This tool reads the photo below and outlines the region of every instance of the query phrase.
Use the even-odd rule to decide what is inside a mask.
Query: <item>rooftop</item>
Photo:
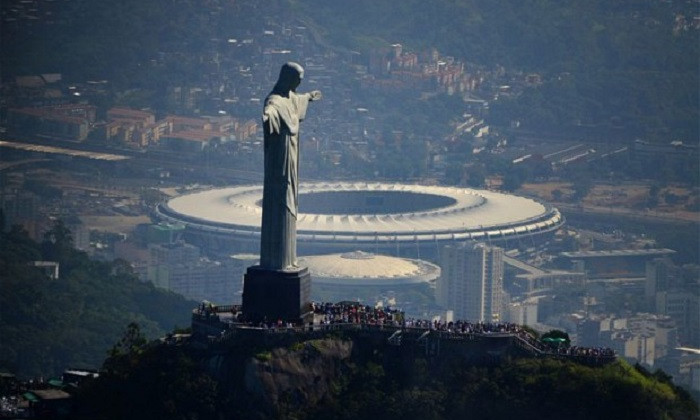
[[[34,152],[43,153],[62,154],[72,156],[89,158],[90,159],[113,161],[126,160],[131,158],[129,156],[87,151],[68,149],[57,147],[32,144],[3,141],[0,140],[0,147],[6,147]]]
[[[363,241],[383,241],[462,240],[523,234],[555,228],[564,222],[558,211],[532,199],[493,191],[448,187],[357,182],[303,183],[299,193],[300,210],[298,221],[298,238],[302,240]],[[234,230],[240,234],[259,235],[262,212],[262,186],[242,186],[202,191],[173,198],[157,210],[166,220],[185,223],[195,228],[207,230]]]
[[[588,258],[611,257],[633,257],[656,256],[664,256],[676,253],[674,250],[663,248],[658,249],[633,249],[611,250],[586,251],[568,252],[563,252],[559,255],[570,258]]]
[[[424,261],[380,255],[359,251],[352,252],[299,257],[300,265],[308,266],[314,283],[320,283],[356,285],[390,285],[413,284],[435,280],[440,274],[440,267]]]
[[[32,399],[31,394],[35,397],[34,401],[39,400],[54,400],[71,398],[71,395],[64,391],[52,389],[46,390],[31,390],[24,395],[28,397],[28,399]]]

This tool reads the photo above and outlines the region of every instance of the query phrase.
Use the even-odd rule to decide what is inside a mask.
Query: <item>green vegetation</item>
[[[369,363],[357,371],[337,400],[319,409],[306,418],[322,418],[329,415],[339,419],[368,418],[373,414],[385,418],[415,418],[446,419],[471,418],[477,412],[479,418],[504,419],[514,417],[525,419],[559,418],[574,419],[607,418],[632,419],[690,418],[697,410],[689,396],[665,381],[639,371],[624,362],[618,362],[604,367],[594,368],[553,360],[519,360],[492,367],[461,366],[457,361],[436,374],[423,370],[423,374],[413,378],[412,386],[403,387],[381,366]]]
[[[89,259],[86,253],[74,250],[71,233],[61,221],[57,221],[40,244],[31,240],[21,228],[13,227],[9,232],[0,232],[0,338],[0,369],[16,373],[20,377],[51,377],[70,367],[96,368],[100,366],[112,345],[120,336],[123,328],[130,323],[138,323],[149,339],[163,335],[177,325],[188,325],[190,311],[196,304],[172,293],[157,289],[149,283],[143,283],[134,275],[129,265],[124,261],[102,262]],[[51,280],[41,269],[31,265],[32,261],[57,261],[60,265],[59,279]]]
[[[3,64],[14,74],[36,74],[49,71],[61,72],[75,80],[98,80],[107,78],[119,85],[142,82],[146,68],[140,68],[159,53],[185,49],[193,52],[209,39],[209,28],[203,21],[209,11],[188,0],[160,0],[145,2],[134,0],[126,0],[118,2],[97,2],[86,0],[76,0],[57,8],[51,24],[43,24],[43,18],[33,30],[15,33],[18,27],[6,24],[2,30]],[[169,70],[173,77],[180,76],[187,71],[193,71],[191,60],[180,58],[179,65]],[[170,10],[166,15],[162,10]]]
[[[271,360],[272,358],[272,353],[269,351],[264,351],[257,353],[255,356],[256,359],[262,362],[266,362]]]
[[[592,367],[552,359],[517,359],[482,365],[467,364],[457,356],[427,360],[417,354],[409,359],[399,356],[394,349],[377,344],[365,347],[356,342],[357,350],[334,375],[331,363],[324,363],[329,371],[313,370],[315,384],[331,380],[325,397],[313,404],[297,391],[282,392],[276,403],[265,402],[259,392],[248,389],[249,378],[245,364],[257,352],[243,345],[230,349],[226,356],[233,367],[231,371],[215,373],[223,378],[218,381],[204,373],[203,366],[210,366],[207,355],[184,346],[152,346],[130,347],[129,343],[140,340],[138,332],[131,330],[122,340],[120,352],[114,352],[105,365],[108,369],[99,379],[83,387],[78,397],[79,414],[76,418],[114,419],[123,418],[221,418],[368,419],[372,418],[395,419],[415,418],[436,419],[461,419],[470,418],[493,419],[589,419],[594,418],[639,419],[692,419],[698,415],[698,406],[685,391],[674,386],[663,372],[652,373],[620,360],[604,366]],[[303,363],[292,368],[294,372],[265,369],[265,379],[280,384],[292,384],[307,377]],[[257,360],[267,366],[281,366],[290,361],[273,360],[283,354],[267,349],[265,360]],[[301,352],[318,342],[313,341],[295,350]]]
[[[218,398],[221,391],[216,382],[203,373],[192,357],[179,347],[159,347],[145,344],[146,339],[136,324],[130,324],[119,343],[110,351],[110,357],[105,361],[100,378],[81,387],[76,397],[79,413],[72,418],[97,419],[187,419],[215,418],[217,404],[224,404]]]

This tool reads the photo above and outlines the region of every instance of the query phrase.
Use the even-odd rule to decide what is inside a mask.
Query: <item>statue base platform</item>
[[[301,323],[311,310],[310,300],[311,288],[311,277],[307,267],[302,267],[295,271],[286,271],[265,269],[259,266],[250,266],[244,276],[242,303],[243,316],[249,321],[258,322],[262,321],[275,322],[280,319],[286,322]]]

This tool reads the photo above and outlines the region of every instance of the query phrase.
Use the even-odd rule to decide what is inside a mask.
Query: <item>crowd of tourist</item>
[[[587,357],[585,358],[594,357],[614,357],[615,355],[614,350],[604,347],[594,347],[564,346],[559,346],[555,351],[556,354],[561,355],[581,357]]]
[[[476,335],[505,334],[518,337],[523,345],[542,353],[573,357],[600,358],[615,357],[613,349],[599,347],[591,348],[559,345],[553,346],[538,339],[532,332],[518,324],[505,322],[496,323],[482,322],[429,320],[405,317],[403,312],[395,308],[374,307],[355,302],[348,301],[336,303],[324,302],[311,304],[314,321],[304,325],[283,320],[266,320],[255,322],[246,321],[238,305],[226,307],[226,312],[230,312],[229,321],[233,327],[257,328],[270,331],[282,331],[311,329],[370,327],[386,327],[404,330],[417,330],[434,331],[453,338],[472,338]],[[206,302],[197,307],[196,313],[207,318],[211,316],[220,317],[223,313],[222,309]]]
[[[437,320],[430,321],[410,318],[405,321],[403,326],[407,328],[424,328],[451,333],[460,334],[470,334],[475,333],[479,334],[498,333],[517,333],[524,331],[519,325],[511,323],[488,323],[480,322],[474,323],[461,320],[448,322]]]
[[[196,313],[199,315],[208,317],[217,313],[218,307],[210,302],[206,301],[202,301],[198,306],[196,309]]]
[[[327,302],[323,303],[312,303],[312,310],[321,325],[334,324],[355,324],[386,325],[400,326],[403,319],[403,312],[397,309],[377,307],[362,305],[358,302],[348,302],[332,303]]]

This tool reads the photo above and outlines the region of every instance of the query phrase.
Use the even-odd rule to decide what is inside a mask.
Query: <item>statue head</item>
[[[272,91],[279,94],[285,94],[296,89],[303,78],[304,72],[303,67],[297,63],[293,62],[287,62],[282,66],[278,80]]]

